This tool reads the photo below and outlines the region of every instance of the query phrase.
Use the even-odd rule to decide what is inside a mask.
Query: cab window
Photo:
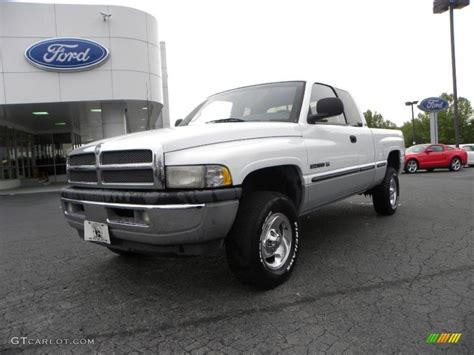
[[[363,122],[362,115],[354,100],[348,92],[337,88],[335,90],[338,96],[342,100],[344,107],[344,113],[348,124],[352,126],[359,127],[363,127]]]
[[[333,89],[327,85],[319,84],[313,84],[312,91],[310,101],[310,106],[308,116],[313,114],[317,114],[317,103],[320,99],[324,98],[333,97],[337,97]],[[344,125],[348,124],[343,114],[337,116],[329,117],[323,120],[317,122],[317,124]]]
[[[444,151],[444,147],[440,145],[433,145],[429,147],[431,148],[430,149],[434,151],[435,152],[442,152]]]

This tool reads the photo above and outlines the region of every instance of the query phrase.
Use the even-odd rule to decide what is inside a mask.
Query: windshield
[[[283,82],[279,83],[265,84],[236,89],[217,94],[209,98],[201,104],[184,119],[180,126],[211,123],[230,122],[264,121],[287,122],[297,122],[300,111],[304,88],[304,82]]]
[[[429,145],[427,144],[425,145],[418,145],[410,147],[406,150],[406,153],[419,153],[424,152]]]

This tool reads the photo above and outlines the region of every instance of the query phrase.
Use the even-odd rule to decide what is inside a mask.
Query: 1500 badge
[[[322,162],[320,163],[312,164],[310,165],[310,169],[320,168],[324,167],[328,167],[330,166],[330,162]]]

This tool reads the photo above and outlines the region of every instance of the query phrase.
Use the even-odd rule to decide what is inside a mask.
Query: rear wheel
[[[405,169],[406,172],[411,174],[416,173],[416,172],[418,169],[418,162],[414,159],[410,159],[407,163]]]
[[[391,215],[395,213],[398,207],[399,201],[399,183],[398,174],[396,170],[392,167],[388,167],[384,179],[381,184],[374,189],[372,193],[373,203],[374,208],[377,213],[381,215]]]
[[[281,193],[265,191],[256,191],[241,200],[237,216],[231,231],[226,240],[226,253],[229,266],[232,271],[240,281],[259,289],[271,289],[283,283],[290,275],[294,267],[299,247],[299,239],[298,220],[296,210],[291,200]]]
[[[452,171],[457,171],[461,170],[462,166],[462,164],[460,158],[456,157],[454,157],[451,161],[449,168]]]

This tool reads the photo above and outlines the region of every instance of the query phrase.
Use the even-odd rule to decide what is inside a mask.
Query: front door
[[[425,152],[425,154],[429,155],[427,157],[428,162],[431,167],[446,167],[447,165],[447,154],[444,149],[445,148],[441,145],[432,145],[428,147],[429,152]]]
[[[370,135],[361,132],[360,127],[352,127],[347,124],[344,114],[326,119],[315,124],[303,124],[303,135],[307,148],[308,156],[307,183],[307,192],[305,210],[310,210],[336,200],[346,197],[359,191],[364,183],[361,179],[360,168],[360,145],[369,143]],[[311,95],[309,111],[316,114],[316,104],[319,99],[329,97],[336,97],[334,90],[328,86],[314,83]]]

